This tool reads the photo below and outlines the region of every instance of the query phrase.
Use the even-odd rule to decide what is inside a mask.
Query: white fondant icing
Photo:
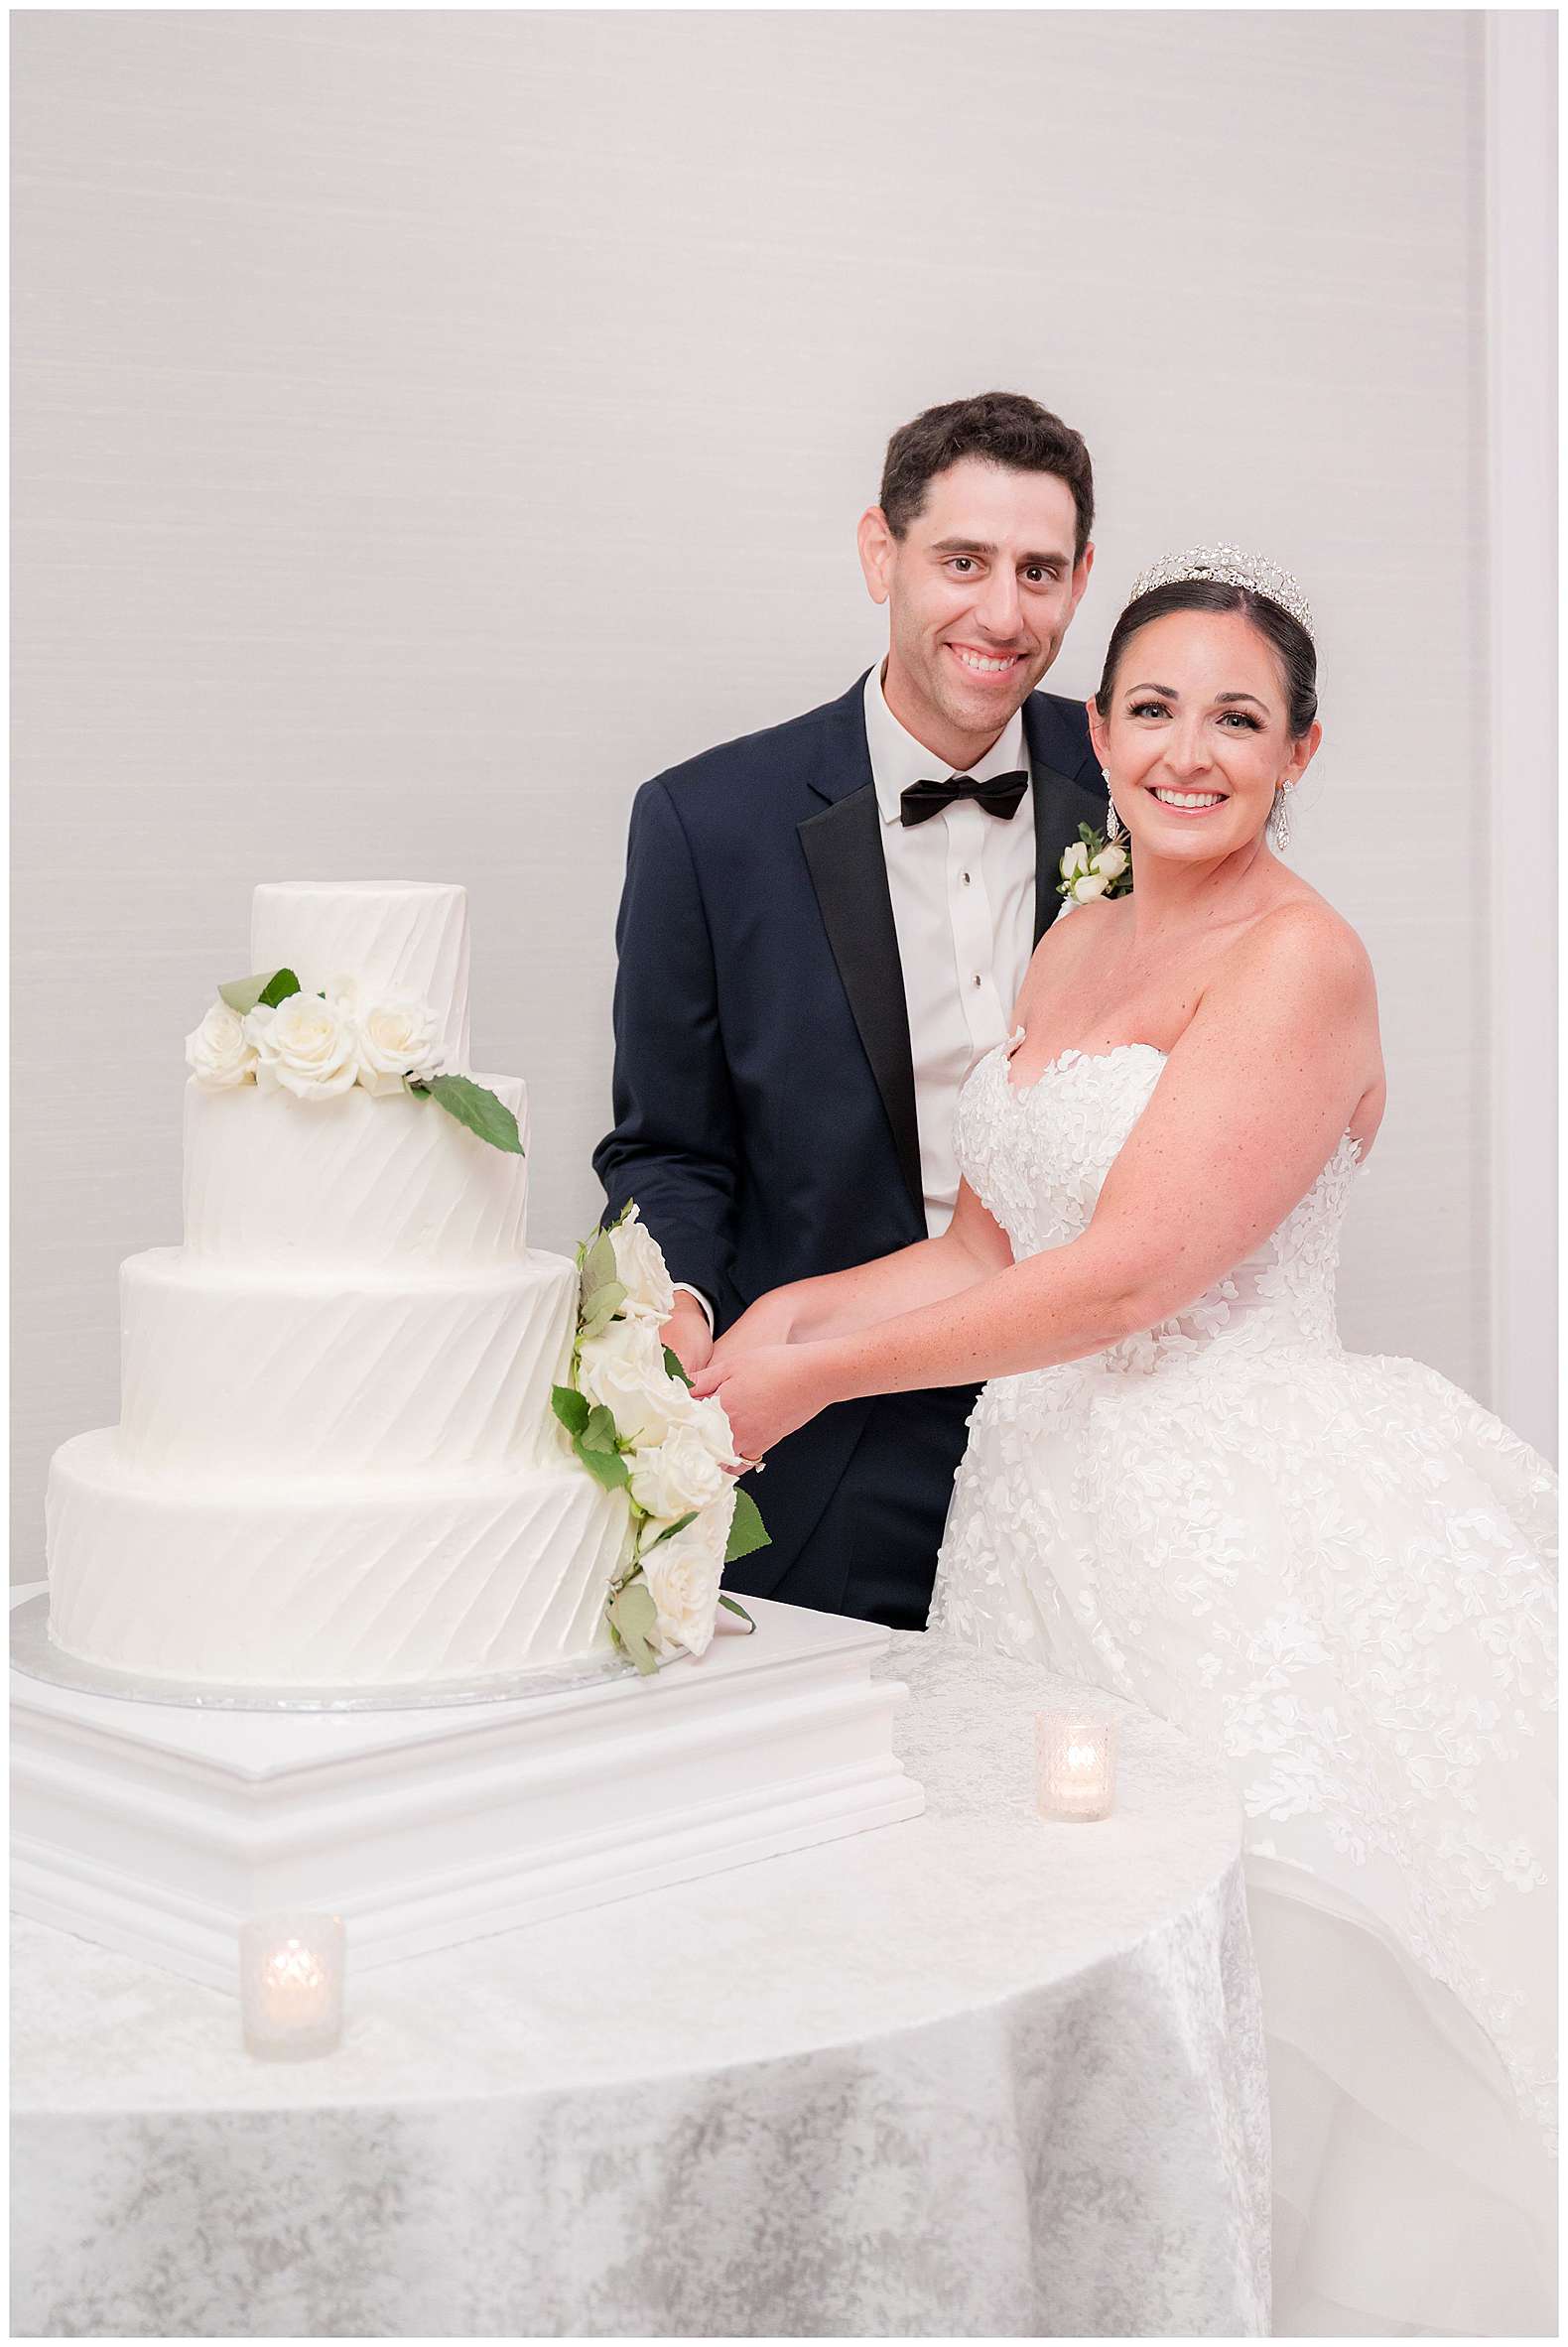
[[[250,947],[252,972],[291,967],[307,990],[320,990],[340,974],[353,976],[368,994],[411,995],[429,1004],[440,1022],[445,1066],[454,1071],[466,1071],[469,1053],[468,996],[469,955],[465,889],[450,883],[295,882],[263,883],[254,891]]]
[[[373,1472],[460,1474],[471,1468],[560,1464],[572,1457],[551,1407],[551,1387],[568,1375],[576,1322],[577,1276],[569,1260],[536,1251],[489,1273],[457,1277],[406,1269],[281,1273],[210,1262],[168,1247],[136,1254],[121,1267],[122,1357],[121,1453],[138,1470],[212,1478],[263,1473],[286,1477]]]
[[[526,1250],[526,1160],[483,1143],[432,1100],[355,1089],[324,1101],[246,1085],[219,1091],[190,1082],[185,1097],[185,1247],[141,1253],[124,1264],[122,1425],[77,1437],[55,1455],[48,1501],[52,1635],[86,1660],[152,1677],[306,1688],[418,1684],[539,1667],[604,1645],[603,1601],[629,1529],[624,1494],[606,1494],[576,1460],[550,1408],[550,1387],[569,1373],[578,1282],[571,1262]],[[308,988],[350,976],[365,994],[416,994],[448,1023],[452,1058],[466,1067],[467,917],[461,888],[289,883],[256,890],[251,970],[291,966]],[[514,1078],[479,1077],[513,1110],[527,1145],[526,1088]]]
[[[357,1087],[331,1100],[301,1100],[282,1090],[208,1090],[192,1079],[185,1093],[185,1240],[191,1252],[240,1262],[254,1268],[313,1265],[328,1269],[394,1264],[476,1270],[516,1260],[525,1249],[527,1168],[526,1159],[495,1149],[461,1126],[434,1101],[403,1094],[376,1098]],[[528,1147],[527,1090],[520,1079],[489,1075],[479,1080],[512,1109]]]
[[[607,1639],[601,1609],[629,1522],[625,1502],[573,1465],[490,1475],[299,1479],[270,1477],[262,1463],[248,1479],[205,1480],[140,1473],[125,1463],[112,1428],[75,1436],[55,1454],[48,1497],[52,1635],[70,1653],[119,1669],[185,1680],[327,1687],[428,1682],[535,1667],[582,1654]]]

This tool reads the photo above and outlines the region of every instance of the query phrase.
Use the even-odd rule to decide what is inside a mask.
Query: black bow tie
[[[1018,770],[980,781],[962,774],[945,781],[922,779],[904,789],[901,795],[901,824],[906,827],[917,825],[964,799],[973,799],[988,813],[1004,821],[1012,821],[1030,782],[1027,771]]]

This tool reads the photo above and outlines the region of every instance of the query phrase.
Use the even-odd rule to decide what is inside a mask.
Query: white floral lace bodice
[[[1338,1242],[1359,1153],[1347,1135],[1295,1210],[1262,1244],[1182,1315],[1096,1356],[991,1381],[978,1400],[940,1558],[931,1625],[1141,1701],[1228,1758],[1247,1819],[1249,1862],[1281,1868],[1375,1915],[1425,1972],[1451,1987],[1494,2039],[1527,2108],[1550,2127],[1552,1928],[1555,1479],[1546,1464],[1470,1396],[1418,1363],[1345,1353],[1334,1325]],[[960,1099],[957,1135],[962,1171],[1023,1258],[1071,1241],[1089,1226],[1107,1174],[1162,1078],[1165,1054],[1131,1043],[1103,1054],[1064,1053],[1031,1085],[1012,1089],[1005,1046],[979,1062]]]
[[[1167,1056],[1149,1044],[1126,1044],[1102,1054],[1062,1053],[1031,1085],[1013,1086],[1008,1054],[1022,1038],[1022,1029],[979,1064],[960,1098],[957,1132],[961,1170],[986,1209],[1006,1232],[1017,1260],[1074,1240],[1089,1227],[1105,1179],[1162,1076]],[[1098,1357],[1102,1367],[1148,1371],[1218,1344],[1254,1351],[1337,1346],[1335,1291],[1340,1230],[1359,1159],[1358,1144],[1346,1134],[1304,1200],[1259,1247],[1185,1312]]]

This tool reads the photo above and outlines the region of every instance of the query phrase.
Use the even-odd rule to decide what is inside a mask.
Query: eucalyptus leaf
[[[583,1293],[587,1296],[617,1281],[618,1273],[614,1248],[608,1234],[600,1232],[591,1242],[585,1258],[583,1272]]]
[[[617,1593],[608,1610],[610,1624],[641,1674],[650,1676],[657,1668],[657,1657],[650,1642],[656,1627],[657,1611],[652,1595],[644,1581],[638,1579],[628,1583]]]
[[[585,1328],[588,1322],[595,1322],[601,1329],[625,1304],[627,1291],[621,1283],[612,1279],[589,1290],[585,1287],[581,1295],[580,1316]]]
[[[692,1510],[682,1515],[664,1527],[652,1542],[648,1542],[648,1549],[643,1553],[648,1553],[659,1545],[675,1536],[689,1526],[696,1518],[698,1510]]]
[[[747,1626],[748,1630],[754,1631],[755,1628],[754,1620],[734,1598],[721,1592],[718,1601],[719,1605],[740,1618]]]
[[[760,1513],[749,1494],[737,1488],[735,1495],[735,1504],[724,1559],[726,1565],[743,1557],[768,1544],[771,1537],[766,1533]]]
[[[587,1398],[573,1387],[556,1385],[552,1389],[552,1407],[557,1418],[575,1435],[580,1435],[588,1422],[590,1406]]]
[[[671,1348],[665,1347],[663,1351],[664,1365],[667,1373],[690,1390],[694,1381],[687,1372],[679,1358]]]
[[[410,1089],[433,1098],[449,1114],[487,1144],[507,1153],[525,1155],[515,1113],[492,1092],[461,1075],[440,1075]]]
[[[261,1002],[266,991],[280,978],[294,974],[280,970],[256,975],[221,984],[218,988],[219,997],[242,1018]],[[299,990],[296,979],[290,991]]]

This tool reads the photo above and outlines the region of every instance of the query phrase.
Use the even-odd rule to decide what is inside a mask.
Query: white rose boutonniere
[[[1100,833],[1088,825],[1080,825],[1078,839],[1069,845],[1060,857],[1058,894],[1070,905],[1127,893],[1133,885],[1128,852],[1120,844],[1108,844]]]
[[[231,1089],[254,1080],[257,1063],[256,1048],[245,1032],[244,1021],[220,998],[210,1007],[197,1028],[186,1040],[186,1060],[197,1082],[210,1089]]]
[[[268,1088],[282,1086],[300,1099],[333,1098],[352,1088],[358,1077],[357,1032],[350,1014],[320,996],[296,991],[276,1007],[258,1006],[247,1015],[245,1030],[257,1053],[257,1082]]]
[[[377,1000],[360,1009],[357,1018],[357,1080],[362,1088],[378,1098],[404,1091],[406,1078],[426,1083],[440,1072],[441,1042],[438,1018],[429,1005],[406,997]]]
[[[554,1387],[551,1402],[578,1459],[607,1492],[625,1491],[628,1514],[627,1548],[606,1590],[605,1617],[614,1642],[645,1675],[679,1650],[700,1656],[710,1643],[720,1605],[751,1623],[743,1608],[719,1589],[722,1567],[767,1543],[756,1502],[733,1484],[734,1446],[727,1418],[717,1399],[694,1401],[681,1363],[661,1342],[658,1325],[674,1295],[661,1251],[631,1204],[613,1228],[600,1231],[579,1250],[580,1300],[570,1383]]]

